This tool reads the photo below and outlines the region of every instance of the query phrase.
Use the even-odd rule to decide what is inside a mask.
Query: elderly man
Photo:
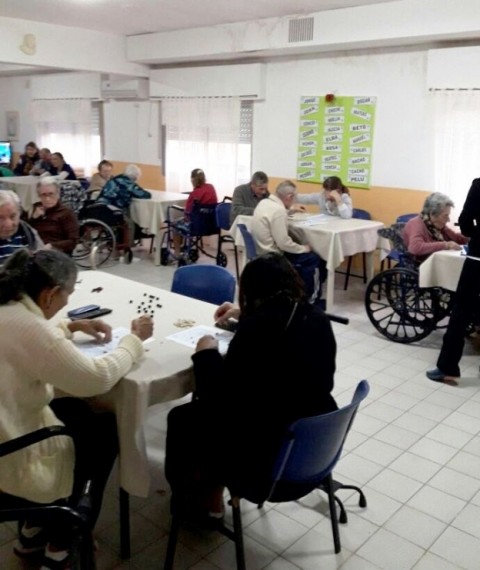
[[[14,192],[3,190],[0,193],[0,265],[3,265],[7,258],[20,248],[27,248],[32,251],[36,251],[44,246],[43,242],[36,231],[25,222],[20,220],[21,208],[19,198]]]
[[[310,301],[324,305],[321,299],[321,283],[326,279],[326,262],[312,250],[311,246],[307,244],[302,245],[292,240],[288,232],[288,210],[293,206],[297,191],[295,184],[290,181],[284,181],[278,185],[274,195],[270,195],[267,199],[261,201],[255,209],[252,222],[252,233],[256,243],[258,252],[261,254],[273,251],[283,253],[296,269],[304,281]],[[316,277],[318,278],[318,286],[316,286]]]
[[[45,244],[49,244],[54,248],[60,250],[69,255],[71,255],[79,239],[79,226],[78,221],[73,211],[68,207],[61,203],[60,198],[60,190],[58,182],[53,178],[49,177],[41,178],[37,186],[37,191],[40,201],[34,204],[26,217],[29,223],[39,234]]]
[[[238,215],[252,215],[256,207],[260,201],[269,196],[268,187],[268,177],[264,172],[258,171],[253,174],[250,182],[239,186],[235,188],[232,199],[232,206],[230,216],[230,223],[232,223]]]

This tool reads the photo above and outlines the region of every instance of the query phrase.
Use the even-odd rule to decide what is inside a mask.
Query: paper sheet
[[[304,220],[303,220],[296,222],[296,225],[303,226],[312,226],[320,224],[326,223],[331,220],[332,220],[332,216],[330,216],[326,214],[319,214],[317,215],[311,216]]]
[[[197,326],[190,328],[166,337],[166,340],[171,340],[179,344],[195,349],[198,341],[202,336],[209,335],[213,336],[218,341],[219,347],[219,352],[222,354],[226,353],[230,342],[234,335],[232,332],[222,330],[218,328],[207,326]]]
[[[130,330],[124,327],[120,327],[112,330],[112,340],[108,343],[99,344],[94,340],[87,340],[79,341],[75,340],[73,341],[79,350],[84,354],[90,357],[95,357],[102,356],[111,352],[116,349],[121,339],[128,334],[130,334]],[[143,342],[145,344],[153,341],[153,337],[152,337]]]

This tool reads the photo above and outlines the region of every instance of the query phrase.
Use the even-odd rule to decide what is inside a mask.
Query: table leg
[[[155,235],[154,242],[154,265],[156,266],[160,266],[161,264],[161,247],[162,237],[162,233],[159,229]]]
[[[131,555],[130,534],[129,500],[129,493],[120,487],[119,490],[120,522],[120,543],[121,559],[129,559]]]
[[[333,309],[335,278],[335,270],[330,270],[329,268],[328,273],[327,281],[326,304],[326,309],[329,310]]]
[[[365,252],[366,268],[367,283],[369,283],[373,277],[374,275],[374,251],[370,251],[372,252]]]

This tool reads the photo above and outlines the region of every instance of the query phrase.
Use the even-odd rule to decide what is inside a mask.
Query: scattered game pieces
[[[92,290],[91,292],[93,293],[96,292],[101,292],[103,289],[103,287],[97,287],[93,289]]]
[[[192,327],[196,324],[194,319],[176,319],[178,320],[173,323],[175,327],[182,328],[188,328]]]

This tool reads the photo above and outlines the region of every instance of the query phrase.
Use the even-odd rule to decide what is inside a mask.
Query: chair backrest
[[[352,217],[354,218],[367,220],[371,220],[371,214],[367,211],[362,209],[354,208],[353,207],[352,213]]]
[[[234,277],[229,271],[222,267],[214,265],[191,265],[177,268],[174,274],[171,289],[172,292],[214,304],[219,305],[226,301],[233,302],[235,293],[236,281]]]
[[[357,386],[350,404],[330,413],[300,419],[292,423],[288,429],[274,468],[274,482],[270,495],[273,500],[282,500],[282,497],[275,497],[275,488],[279,483],[296,484],[300,493],[299,498],[320,484],[333,470],[341,455],[345,440],[359,406],[369,393],[369,383],[363,379]]]
[[[232,204],[229,202],[221,202],[216,207],[216,220],[217,226],[221,229],[225,230],[229,230],[230,226],[230,213]]]
[[[404,214],[397,217],[396,222],[399,223],[405,223],[409,221],[411,219],[419,215],[416,213],[411,213],[409,214]]]
[[[195,202],[189,216],[190,223],[189,232],[191,236],[206,236],[218,234],[219,230],[216,219],[216,212],[217,204],[206,205]]]
[[[237,226],[241,233],[244,241],[247,260],[249,261],[256,258],[258,254],[257,253],[256,245],[253,236],[247,228],[245,224],[239,223]]]
[[[60,197],[62,204],[72,209],[76,215],[79,213],[88,197],[86,190],[84,189],[79,181],[65,181],[60,184]]]

